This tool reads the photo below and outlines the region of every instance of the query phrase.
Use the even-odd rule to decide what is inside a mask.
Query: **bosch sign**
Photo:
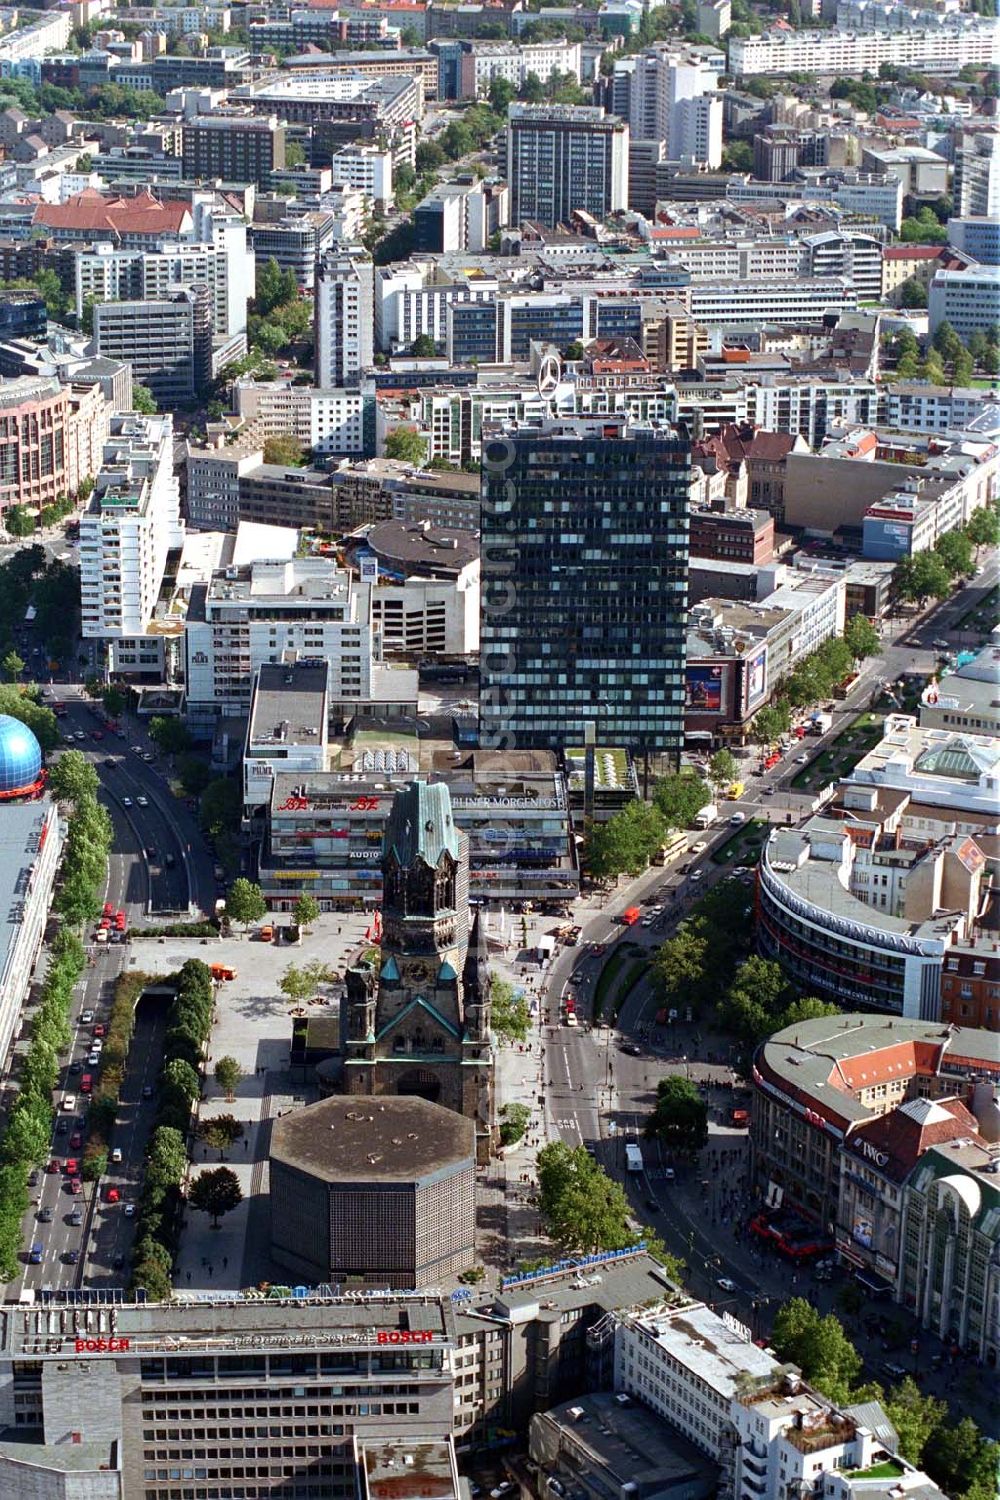
[[[90,1353],[115,1353],[128,1352],[130,1348],[130,1338],[78,1338],[74,1340],[74,1349],[77,1354]]]
[[[382,1345],[403,1345],[428,1344],[433,1342],[433,1332],[426,1330],[400,1331],[394,1330],[390,1331],[382,1330],[377,1332],[377,1344]]]

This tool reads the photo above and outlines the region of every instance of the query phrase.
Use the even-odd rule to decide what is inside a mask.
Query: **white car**
[[[698,856],[705,852],[708,846],[706,841],[702,840],[699,840],[690,847],[690,851],[691,855]]]
[[[110,1162],[113,1164],[121,1164],[123,1159],[123,1154],[121,1148],[113,1148],[110,1154]]]
[[[87,1059],[88,1066],[92,1068],[99,1066],[101,1061],[101,1053],[92,1050]]]
[[[139,795],[136,799],[136,802],[139,807],[145,808],[149,806],[149,802],[147,797],[143,795]]]
[[[133,745],[131,749],[134,754],[141,757],[143,753],[142,747],[137,745]]]
[[[729,821],[731,825],[740,825],[746,821],[746,814],[737,810],[730,818]]]
[[[131,1218],[135,1216],[136,1210],[136,1204],[129,1202],[124,1205],[124,1210],[123,1210],[125,1217]]]
[[[698,882],[702,880],[704,873],[703,869],[697,869],[692,871],[689,878],[693,882]]]
[[[737,1289],[736,1285],[730,1278],[724,1277],[719,1277],[716,1284],[723,1290],[729,1293],[734,1293]]]
[[[132,799],[128,796],[124,796],[122,799],[122,805],[126,808],[131,808],[133,804]]]

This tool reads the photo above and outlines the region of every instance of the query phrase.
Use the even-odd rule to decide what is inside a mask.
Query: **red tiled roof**
[[[797,435],[778,432],[772,432],[754,428],[751,424],[740,425],[726,424],[721,430],[719,437],[730,462],[742,459],[756,459],[775,462],[784,459],[795,445]]]
[[[161,201],[145,190],[134,197],[107,198],[96,190],[89,188],[60,204],[40,203],[34,215],[35,223],[54,230],[65,229],[94,231],[111,231],[121,234],[147,233],[152,235],[180,231],[190,213],[188,205],[183,202]]]
[[[897,1108],[863,1125],[849,1135],[849,1148],[856,1152],[863,1141],[872,1149],[862,1154],[865,1161],[874,1163],[890,1178],[900,1181],[910,1172],[922,1154],[931,1147],[964,1137],[979,1137],[978,1122],[962,1102],[955,1098],[934,1100],[934,1111],[944,1111],[948,1119],[923,1123]]]
[[[904,244],[883,247],[883,258],[890,260],[932,260],[940,257],[946,247],[930,245]]]

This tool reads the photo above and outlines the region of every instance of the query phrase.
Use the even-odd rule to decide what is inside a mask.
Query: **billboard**
[[[744,711],[752,711],[766,695],[767,677],[766,664],[767,652],[765,647],[744,662]]]
[[[691,665],[686,668],[685,681],[685,710],[694,713],[722,713],[723,666]]]

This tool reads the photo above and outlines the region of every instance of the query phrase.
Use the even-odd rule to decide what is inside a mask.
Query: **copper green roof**
[[[394,851],[401,866],[410,868],[418,858],[433,868],[437,866],[445,850],[457,861],[459,853],[458,833],[453,820],[449,788],[444,784],[413,781],[396,793],[390,811],[383,843],[384,856]]]

